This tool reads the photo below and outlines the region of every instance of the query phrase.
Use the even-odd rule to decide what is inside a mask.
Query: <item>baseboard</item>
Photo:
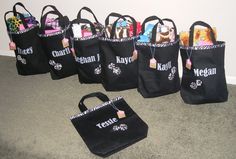
[[[226,76],[227,84],[229,84],[236,85],[236,77],[234,76]],[[8,56],[15,57],[14,51],[7,51],[3,50],[5,51],[1,50],[0,51],[0,57],[1,55],[4,56]],[[182,72],[180,69],[180,74]]]
[[[8,50],[10,51],[0,50],[0,55],[3,56],[8,56],[15,57],[15,55],[14,51],[12,51]]]
[[[228,84],[236,85],[236,77],[234,76],[226,76],[227,85]]]

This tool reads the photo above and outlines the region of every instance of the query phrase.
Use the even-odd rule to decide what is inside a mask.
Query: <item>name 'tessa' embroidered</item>
[[[56,51],[52,51],[53,58],[54,57],[58,57],[66,55],[71,53],[70,49],[69,48],[68,46],[67,48],[66,48],[62,50]]]
[[[117,118],[111,118],[106,121],[96,124],[96,126],[100,128],[101,129],[111,125],[119,121],[118,120]]]
[[[17,48],[18,54],[24,55],[33,54],[33,49],[34,48],[30,47],[26,49],[22,49],[18,47]]]
[[[216,73],[216,68],[207,68],[203,69],[194,69],[194,72],[195,76],[198,76],[196,77],[200,76],[207,77],[213,75],[217,74]]]

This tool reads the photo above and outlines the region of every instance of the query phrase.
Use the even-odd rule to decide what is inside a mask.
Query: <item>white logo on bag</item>
[[[100,55],[98,53],[97,55],[97,59],[96,61],[96,56],[82,57],[76,57],[76,61],[81,64],[91,63],[94,62],[98,61],[99,63],[100,59]]]
[[[196,89],[202,85],[202,81],[200,80],[196,80],[196,82],[191,82],[190,86],[192,89]]]
[[[130,57],[124,57],[116,56],[116,62],[119,63],[126,64],[126,65],[130,63],[132,63],[132,58]]]
[[[18,54],[25,55],[33,54],[33,49],[34,48],[30,47],[26,49],[22,49],[18,47],[17,46],[17,50]]]
[[[26,64],[26,59],[23,58],[19,55],[17,55],[17,60],[21,62],[22,64]]]
[[[54,66],[54,69],[59,71],[60,70],[62,69],[62,65],[60,63],[56,63],[54,60],[50,60],[49,63],[51,66]]]
[[[119,75],[121,74],[121,69],[119,67],[115,66],[115,64],[114,63],[110,63],[108,66],[108,69],[112,70],[114,74]]]
[[[125,124],[119,124],[121,125],[117,125],[113,126],[113,131],[126,131],[128,128],[129,127]]]
[[[157,70],[162,71],[166,71],[170,69],[171,69],[171,61],[167,62],[166,64],[158,63],[157,64]]]
[[[194,72],[195,76],[200,77],[198,76],[207,77],[213,75],[217,74],[216,73],[216,68],[206,68],[204,69],[194,69]]]
[[[119,121],[118,120],[117,118],[111,118],[103,122],[97,124],[95,125],[101,129],[111,125]]]
[[[175,76],[176,70],[177,70],[176,67],[172,67],[174,68],[171,68],[171,72],[168,77],[169,80],[173,80]]]
[[[56,51],[52,51],[53,58],[54,57],[58,57],[66,55],[71,53],[69,48],[68,47],[62,50]]]
[[[94,74],[98,75],[101,74],[101,65],[99,65],[96,69],[95,67]]]

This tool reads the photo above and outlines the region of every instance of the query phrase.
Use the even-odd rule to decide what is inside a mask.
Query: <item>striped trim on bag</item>
[[[13,32],[8,31],[8,34],[22,34],[27,32],[39,26],[39,24],[35,24],[30,27],[21,31]]]
[[[136,45],[139,46],[143,46],[158,47],[166,47],[176,45],[174,44],[179,43],[180,40],[178,38],[176,41],[167,43],[158,44],[154,44],[149,42],[150,43],[144,42],[136,42]]]
[[[138,38],[139,36],[140,35],[132,37],[117,39],[112,39],[104,37],[99,37],[99,40],[113,42],[123,42],[133,40]]]
[[[59,35],[65,33],[70,27],[70,26],[69,24],[66,28],[60,31],[50,34],[38,34],[39,37],[49,37]]]
[[[195,46],[189,47],[191,46],[186,46],[180,45],[180,49],[192,50],[190,49],[195,50],[202,50],[213,49],[218,48],[225,47],[225,42],[221,41],[217,41],[218,44],[214,45],[210,45],[200,46]]]

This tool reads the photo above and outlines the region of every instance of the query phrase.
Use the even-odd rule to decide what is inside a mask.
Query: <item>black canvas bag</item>
[[[92,10],[86,7],[82,7],[78,13],[77,18],[71,22],[71,28],[75,23],[78,24],[82,23],[89,24],[93,33],[93,35],[91,36],[78,38],[72,37],[73,48],[74,48],[76,56],[76,60],[79,78],[80,83],[101,83],[101,71],[100,56],[99,43],[98,39],[101,35],[102,33],[96,31],[94,24],[90,21],[86,19],[81,19],[81,14],[82,10],[88,11],[88,12],[92,14],[95,20],[96,25],[100,25],[102,28],[102,25],[100,24]],[[72,34],[73,36],[73,31]]]
[[[4,19],[6,23],[8,34],[10,38],[11,42],[14,42],[16,46],[16,49],[14,50],[16,58],[16,64],[17,70],[19,75],[32,75],[45,73],[49,72],[49,67],[46,56],[44,52],[42,47],[41,42],[37,34],[38,34],[39,30],[39,25],[37,24],[32,25],[34,26],[29,27],[26,23],[22,14],[16,11],[16,6],[19,6],[23,8],[28,14],[32,16],[32,15],[25,7],[22,3],[18,2],[13,7],[13,11],[9,11],[5,13],[4,18]],[[11,32],[8,27],[6,20],[6,16],[11,13],[15,16],[19,16],[25,28],[26,29],[21,31],[15,32]]]
[[[179,42],[179,38],[177,34],[177,30],[174,22],[170,19],[164,19],[162,20],[156,16],[152,16],[145,19],[142,25],[142,31],[144,34],[145,24],[148,22],[154,20],[158,20],[159,22],[155,24],[152,33],[152,37],[151,42],[147,43],[141,42],[136,42],[136,47],[138,51],[138,90],[143,97],[147,98],[152,97],[156,97],[177,92],[180,88],[180,82],[178,70],[178,62]],[[167,43],[159,44],[155,44],[156,35],[156,31],[158,23],[163,24],[164,20],[172,23],[174,28],[175,34],[175,41]],[[156,68],[149,67],[151,58],[156,58]]]
[[[47,55],[49,61],[51,77],[54,80],[64,78],[72,75],[77,74],[75,59],[75,58],[72,53],[71,48],[70,33],[69,28],[70,30],[70,24],[69,20],[67,16],[63,16],[56,8],[56,7],[51,5],[47,5],[42,9],[41,22],[41,32],[39,35],[41,39],[45,52]],[[46,27],[45,24],[47,16],[51,14],[58,17],[59,23],[59,24],[62,28],[62,31],[50,34],[44,34],[44,31]],[[61,41],[65,38],[68,40],[69,46],[64,47]],[[51,8],[52,10],[44,14],[44,12],[46,8]]]
[[[101,55],[102,75],[102,83],[105,90],[110,91],[119,91],[133,88],[137,88],[137,60],[132,60],[133,53],[135,49],[135,43],[137,38],[136,33],[136,27],[137,27],[135,19],[127,15],[126,15],[119,17],[113,24],[111,34],[111,38],[101,37],[99,39],[99,43]],[[119,19],[123,18],[122,19],[128,18],[131,19],[133,26],[133,37],[118,39],[113,39],[115,32],[116,23],[117,23]],[[115,15],[115,16],[119,16],[119,14],[112,14],[112,16]],[[106,24],[110,21],[106,19]],[[111,16],[110,15],[106,18],[107,19]]]
[[[181,85],[181,96],[185,103],[193,104],[197,104],[217,102],[222,102],[227,101],[228,97],[228,93],[227,89],[224,66],[225,42],[221,41],[216,41],[213,31],[210,25],[206,23],[201,21],[197,21],[190,27],[189,42],[189,47],[181,46],[180,48],[182,60],[183,68],[183,75]],[[213,45],[203,46],[193,46],[193,39],[194,27],[197,25],[203,26],[209,28],[211,32],[210,34]],[[186,60],[189,58],[192,64],[190,71],[186,66]]]
[[[122,97],[118,97],[114,99],[110,100],[107,96],[99,92],[95,92],[97,93],[92,93],[87,95],[82,98],[79,104],[79,107],[82,113],[74,116],[70,118],[73,124],[85,143],[91,152],[99,156],[106,157],[121,150],[142,139],[146,137],[148,132],[148,127],[146,123],[135,113],[125,101]],[[84,100],[91,97],[96,97],[105,103],[99,105],[92,109],[88,109],[84,104]],[[117,110],[121,110],[125,112],[126,117],[120,119],[117,114]]]

